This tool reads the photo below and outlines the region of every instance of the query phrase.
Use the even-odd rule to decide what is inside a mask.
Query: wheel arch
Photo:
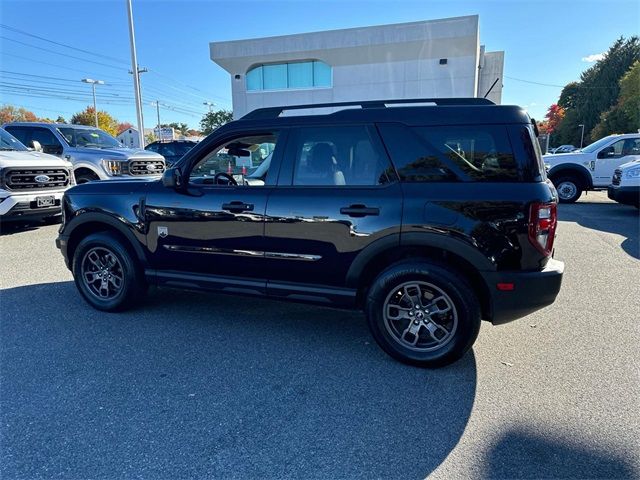
[[[478,251],[460,240],[449,238],[438,238],[442,235],[427,233],[409,233],[402,235],[402,241],[398,234],[383,238],[375,242],[358,255],[348,271],[346,280],[347,286],[357,290],[357,304],[363,306],[367,292],[373,281],[380,273],[392,264],[411,259],[433,261],[445,266],[451,267],[466,278],[476,293],[481,307],[483,318],[491,318],[491,302],[490,291],[482,275],[481,271],[495,271],[496,267]]]
[[[556,165],[548,171],[548,176],[555,185],[555,180],[565,175],[570,175],[577,176],[582,182],[583,189],[590,190],[593,188],[593,179],[591,174],[587,168],[582,165],[569,163]]]
[[[127,226],[120,221],[102,213],[93,212],[83,214],[83,215],[72,220],[64,228],[64,234],[67,238],[67,255],[71,263],[76,249],[81,240],[90,234],[100,232],[110,232],[114,233],[124,241],[125,247],[129,249],[140,262],[142,267],[148,267],[148,262],[142,246]]]

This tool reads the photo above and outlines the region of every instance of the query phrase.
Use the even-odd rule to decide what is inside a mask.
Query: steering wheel
[[[227,181],[227,185],[232,185],[236,186],[238,185],[237,181],[233,178],[233,176],[225,172],[220,172],[214,175],[213,182],[215,185],[219,184],[218,178],[225,178]]]

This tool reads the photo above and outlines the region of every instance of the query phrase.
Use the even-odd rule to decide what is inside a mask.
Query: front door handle
[[[343,207],[339,210],[341,214],[346,215],[353,217],[378,216],[380,212],[379,208],[373,207],[368,207],[365,205],[358,204],[354,205],[350,205],[349,207]]]
[[[239,201],[233,201],[231,202],[222,204],[222,209],[234,213],[239,213],[247,211],[254,211],[254,205]]]

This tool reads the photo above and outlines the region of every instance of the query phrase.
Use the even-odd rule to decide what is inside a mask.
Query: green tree
[[[569,143],[579,146],[581,131],[580,124],[584,124],[585,136],[585,143],[589,143],[595,139],[590,137],[590,133],[601,120],[601,115],[612,107],[617,101],[620,91],[620,79],[628,71],[632,64],[640,59],[640,39],[636,36],[627,39],[619,37],[605,54],[603,59],[582,73],[579,82],[572,82],[563,89],[558,104],[566,110],[565,118],[558,127],[556,134],[556,143]]]
[[[620,81],[620,92],[617,103],[613,107],[601,114],[600,121],[590,133],[590,137],[595,140],[613,133],[627,133],[635,131],[640,127],[640,61],[636,61],[633,65]]]
[[[67,123],[64,117],[60,115],[56,118],[55,123]]]
[[[204,135],[207,135],[219,127],[229,122],[233,119],[233,115],[231,111],[223,110],[217,111],[212,111],[205,114],[202,119],[200,125],[202,131]]]
[[[99,128],[114,136],[118,135],[118,121],[105,111],[98,111],[98,128]],[[95,126],[95,121],[94,108],[89,105],[86,109],[73,115],[71,119],[72,124]]]

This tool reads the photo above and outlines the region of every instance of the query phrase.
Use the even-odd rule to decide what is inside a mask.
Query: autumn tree
[[[17,107],[10,105],[5,105],[0,108],[0,124],[11,122],[34,122],[38,120],[38,117],[32,112],[21,107]]]
[[[105,111],[98,111],[98,128],[99,128],[114,136],[118,135],[118,121]],[[73,115],[71,119],[72,124],[95,126],[95,111],[92,106],[88,106],[86,109]]]
[[[63,124],[67,123],[64,117],[60,115],[56,118],[55,123],[63,123]]]
[[[223,110],[217,111],[211,111],[205,114],[200,122],[200,126],[202,130],[203,134],[207,135],[219,127],[229,122],[233,119],[233,115],[231,111]]]
[[[117,130],[118,134],[122,133],[124,131],[135,127],[129,122],[122,122],[117,125]]]

